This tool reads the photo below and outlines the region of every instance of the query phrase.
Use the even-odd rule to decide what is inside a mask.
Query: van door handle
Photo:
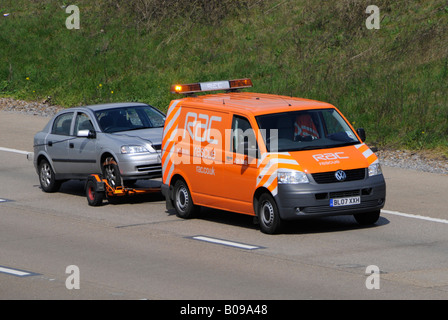
[[[73,143],[69,143],[69,148],[74,148],[74,144]]]
[[[52,141],[48,141],[47,145],[50,147],[52,147],[53,143]]]

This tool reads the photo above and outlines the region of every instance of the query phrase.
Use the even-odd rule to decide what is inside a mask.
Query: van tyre
[[[358,224],[363,225],[371,225],[375,224],[378,220],[380,216],[380,210],[377,210],[377,211],[362,213],[354,214],[354,217]]]
[[[174,186],[174,198],[173,202],[176,213],[178,217],[186,219],[194,218],[198,213],[201,208],[195,205],[192,200],[191,194],[186,183],[182,180],[178,180]]]
[[[39,167],[39,179],[41,187],[44,192],[50,193],[59,191],[60,187],[62,183],[61,181],[55,179],[55,174],[48,160],[45,159],[40,162]]]
[[[260,230],[264,233],[269,234],[275,234],[279,232],[281,228],[282,222],[279,214],[277,205],[274,199],[271,195],[267,193],[263,193],[259,198],[257,211],[258,221],[260,226]]]

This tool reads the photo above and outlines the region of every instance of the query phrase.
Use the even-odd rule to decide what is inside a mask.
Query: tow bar
[[[92,174],[87,178],[86,185],[86,195],[89,206],[100,206],[105,198],[121,197],[124,196],[139,195],[151,193],[156,193],[161,191],[160,183],[157,187],[132,188],[120,186],[116,187],[112,187],[108,182],[108,181],[97,174]]]

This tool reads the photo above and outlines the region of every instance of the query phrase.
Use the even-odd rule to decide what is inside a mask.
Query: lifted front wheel
[[[116,188],[122,186],[122,180],[119,168],[117,163],[114,159],[113,157],[109,157],[107,158],[106,158],[102,165],[103,176],[105,177],[112,188]]]

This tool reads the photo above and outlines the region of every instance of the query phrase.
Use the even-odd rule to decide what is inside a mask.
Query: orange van
[[[282,224],[289,220],[321,216],[344,215],[353,215],[359,224],[374,224],[379,218],[381,209],[385,203],[385,183],[377,157],[364,142],[365,134],[363,129],[355,130],[337,108],[328,103],[279,95],[243,92],[238,89],[253,87],[250,78],[226,81],[216,81],[172,86],[171,91],[185,96],[170,103],[165,123],[162,144],[162,190],[167,202],[167,208],[174,208],[179,217],[192,218],[202,206],[256,216],[262,232],[271,234],[279,231]],[[221,93],[198,94],[204,91],[225,91]]]

